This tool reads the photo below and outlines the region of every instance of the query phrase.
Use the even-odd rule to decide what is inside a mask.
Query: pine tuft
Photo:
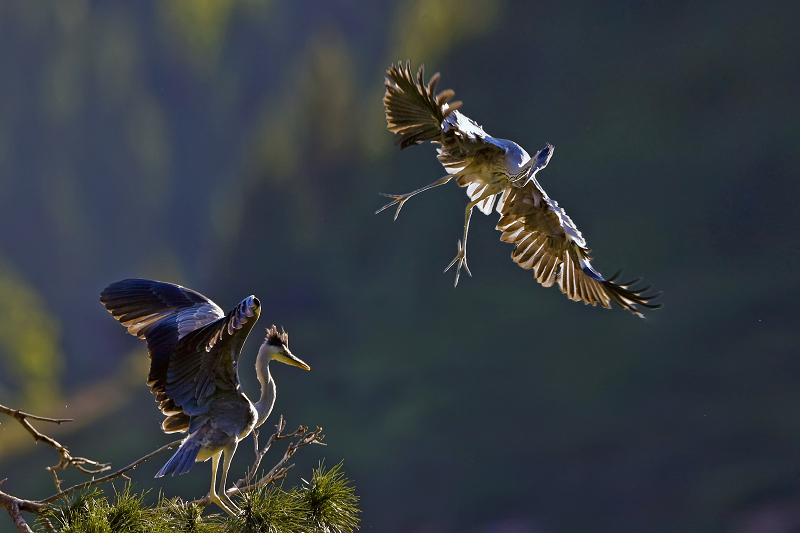
[[[237,502],[243,512],[242,516],[227,520],[225,533],[306,533],[305,522],[308,515],[308,510],[299,496],[296,489],[286,492],[280,487],[269,485],[243,495]]]
[[[303,480],[307,484],[301,491],[310,511],[309,519],[313,530],[322,533],[349,533],[358,529],[359,519],[357,515],[360,511],[357,506],[359,498],[355,494],[355,488],[342,472],[342,462],[326,471],[323,463],[314,471],[310,482]]]

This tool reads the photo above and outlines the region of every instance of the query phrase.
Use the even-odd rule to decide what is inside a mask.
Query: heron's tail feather
[[[168,475],[179,475],[190,471],[196,460],[201,446],[198,442],[188,439],[182,443],[180,447],[177,451],[155,476],[156,478]]]
[[[459,102],[448,103],[454,95],[454,91],[448,89],[435,95],[435,86],[439,78],[439,73],[434,74],[426,85],[424,81],[424,66],[420,66],[415,79],[408,61],[404,67],[401,61],[387,69],[385,84],[386,92],[383,100],[386,112],[387,128],[396,134],[396,143],[402,148],[427,141],[441,142],[444,120],[462,104]]]

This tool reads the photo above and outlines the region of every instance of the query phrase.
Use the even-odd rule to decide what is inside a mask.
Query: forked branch
[[[111,466],[83,457],[74,457],[67,448],[54,439],[36,430],[28,420],[33,420],[59,424],[72,421],[72,419],[58,419],[34,415],[0,405],[0,412],[17,420],[33,437],[36,442],[43,442],[58,451],[60,455],[59,463],[46,468],[53,476],[57,491],[61,491],[60,482],[56,470],[66,470],[70,465],[87,474],[94,475],[109,470]]]

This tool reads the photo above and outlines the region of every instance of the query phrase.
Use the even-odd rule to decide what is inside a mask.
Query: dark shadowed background
[[[105,285],[126,277],[151,277],[193,287],[227,309],[253,293],[264,303],[260,326],[283,325],[290,334],[290,348],[313,367],[310,373],[282,366],[273,370],[279,393],[273,417],[324,428],[328,446],[302,450],[287,483],[298,484],[323,457],[329,466],[342,460],[361,497],[364,531],[417,532],[715,531],[778,533],[800,529],[800,372],[798,316],[800,119],[799,3],[790,1],[676,2],[548,2],[456,0],[346,1],[160,1],[3,2],[0,16],[0,404],[76,421],[50,432],[76,453],[123,466],[172,439],[158,429],[162,418],[145,384],[148,362],[143,343],[126,334],[98,302]],[[372,214],[385,202],[378,192],[406,193],[443,175],[432,145],[397,150],[382,118],[383,73],[392,61],[407,58],[443,73],[439,88],[453,88],[466,113],[494,136],[513,139],[532,153],[551,141],[557,151],[538,179],[584,232],[601,272],[640,276],[663,292],[663,308],[641,320],[619,309],[610,311],[570,302],[556,289],[543,289],[510,259],[511,246],[498,240],[497,215],[472,217],[469,262],[474,278],[442,274],[461,234],[466,195],[453,184],[413,198],[395,223],[390,212]],[[43,468],[56,458],[9,420],[0,420],[0,477],[4,491],[31,499],[53,493],[52,481]],[[132,472],[136,489],[199,498],[208,489],[208,463],[176,479],[153,480],[164,455]],[[257,394],[252,368],[261,334],[254,333],[243,354],[241,372],[246,391]],[[234,480],[253,459],[248,438],[232,466]],[[14,527],[3,514],[0,529]]]

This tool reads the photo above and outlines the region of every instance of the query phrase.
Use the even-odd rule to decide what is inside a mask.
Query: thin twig
[[[101,483],[105,482],[118,477],[124,477],[123,474],[128,471],[133,469],[140,464],[156,455],[181,443],[182,438],[166,445],[150,453],[118,471],[100,478],[91,480],[71,487],[45,499],[41,500],[42,503],[49,503],[63,497],[72,492],[79,490]]]
[[[34,415],[0,405],[0,412],[9,416],[17,420],[34,438],[36,442],[42,441],[59,451],[63,450],[63,446],[53,439],[37,431],[27,420],[29,418],[35,420],[45,421],[59,424],[72,421],[71,419],[55,419]]]
[[[270,438],[263,448],[259,450],[258,443],[258,433],[254,430],[254,436],[256,459],[253,465],[249,468],[245,477],[237,481],[234,485],[239,488],[250,484],[255,475],[262,460],[272,445],[279,440],[289,439],[293,438],[300,437],[308,431],[308,427],[300,426],[292,433],[283,435],[282,433],[285,428],[286,424],[282,414],[276,426],[276,432]]]
[[[67,448],[54,439],[36,430],[30,423],[28,419],[59,424],[72,421],[72,419],[57,419],[35,415],[0,405],[0,412],[17,420],[33,437],[36,442],[43,442],[58,451],[61,457],[57,464],[46,468],[53,476],[57,491],[61,490],[60,481],[57,475],[58,468],[64,470],[72,466],[85,473],[94,475],[109,470],[111,465],[102,463],[83,457],[73,457]]]
[[[263,476],[256,482],[243,487],[236,487],[228,492],[235,495],[243,492],[247,492],[284,478],[288,472],[294,465],[284,466],[299,448],[313,443],[324,444],[321,442],[324,437],[321,433],[323,429],[318,427],[315,431],[309,432],[304,431],[305,434],[295,443],[290,443],[283,457],[267,474]]]
[[[44,417],[23,412],[19,410],[13,409],[0,405],[0,412],[16,418],[20,416],[31,419],[59,424],[66,422],[70,422],[74,419],[59,419]]]
[[[39,518],[39,522],[42,526],[47,532],[48,533],[57,533],[57,531],[48,517],[44,516],[40,516]]]

